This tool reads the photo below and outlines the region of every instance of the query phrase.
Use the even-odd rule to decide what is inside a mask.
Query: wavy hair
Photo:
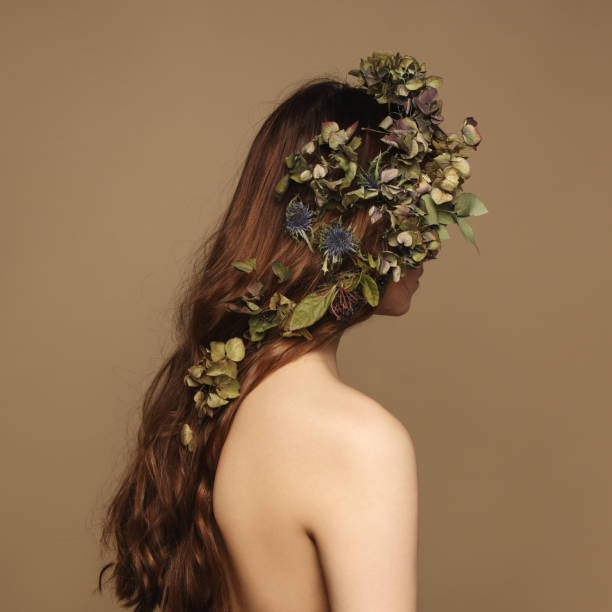
[[[225,310],[224,302],[242,295],[251,281],[259,280],[272,287],[271,263],[278,258],[291,267],[294,275],[277,288],[296,303],[323,282],[321,253],[311,252],[303,242],[296,242],[285,231],[285,206],[275,199],[274,188],[286,170],[283,158],[298,149],[320,131],[322,121],[337,121],[342,129],[359,120],[359,127],[375,128],[387,113],[387,107],[362,90],[328,77],[309,79],[285,98],[262,124],[250,147],[229,205],[213,231],[195,251],[190,276],[180,292],[174,314],[175,345],[144,394],[137,438],[125,471],[105,511],[100,542],[104,550],[112,550],[113,560],[99,571],[97,591],[102,593],[103,575],[109,569],[114,594],[124,606],[140,612],[151,612],[157,607],[168,612],[230,612],[229,586],[222,570],[223,539],[213,514],[212,493],[218,460],[234,416],[243,398],[271,372],[305,353],[337,338],[346,328],[370,317],[375,310],[365,302],[348,320],[326,316],[309,329],[314,338],[269,336],[258,350],[248,352],[240,365],[240,396],[221,408],[215,419],[196,417],[192,391],[183,384],[184,374],[200,355],[199,347],[213,340],[224,340],[241,333],[246,328],[248,315]],[[382,246],[383,222],[371,223],[366,207],[360,207],[351,215],[352,227],[365,248],[376,256]],[[362,168],[381,148],[377,135],[363,130],[357,161]],[[185,421],[192,427],[197,445],[192,453],[180,443],[180,430]],[[251,276],[232,269],[231,262],[256,256],[257,270]],[[336,218],[338,214],[329,210],[323,220]]]

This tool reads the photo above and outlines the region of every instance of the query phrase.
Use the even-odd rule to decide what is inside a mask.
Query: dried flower
[[[344,287],[340,285],[333,300],[328,309],[337,320],[351,318],[355,313],[359,306],[363,304],[365,300],[361,294],[355,290],[348,290]]]
[[[286,211],[286,230],[296,240],[300,238],[304,239],[312,251],[312,247],[308,236],[309,232],[312,236],[312,224],[314,213],[303,204],[298,194],[288,203]]]
[[[358,86],[387,108],[387,114],[375,128],[360,127],[358,120],[344,127],[332,120],[322,122],[321,131],[304,145],[284,158],[286,172],[273,188],[280,203],[293,183],[309,188],[292,197],[285,208],[285,229],[294,240],[303,239],[311,251],[315,242],[323,256],[322,272],[339,263],[331,280],[327,279],[296,303],[279,292],[268,295],[254,256],[232,263],[233,268],[254,276],[242,295],[226,302],[226,309],[237,315],[247,315],[249,321],[243,333],[224,342],[214,340],[202,348],[202,358],[186,372],[184,383],[195,390],[194,403],[200,417],[216,415],[221,407],[240,395],[238,364],[245,356],[244,338],[257,349],[273,327],[280,336],[301,336],[309,341],[314,337],[308,329],[329,312],[338,319],[352,316],[362,306],[376,307],[387,282],[398,282],[406,268],[417,268],[424,260],[437,258],[442,241],[450,237],[446,226],[455,222],[462,233],[478,250],[468,218],[489,212],[475,194],[464,192],[463,183],[470,177],[471,169],[468,159],[482,140],[475,118],[466,117],[460,134],[448,134],[440,127],[442,104],[437,95],[442,78],[427,75],[425,65],[414,58],[389,51],[378,51],[361,61],[360,68],[348,72],[359,79]],[[350,224],[344,226],[341,216],[351,214],[357,206],[367,208],[370,221],[381,225],[383,244],[376,256],[364,251]],[[362,141],[362,130],[378,133],[383,146],[363,168],[359,165],[357,151]],[[292,270],[279,259],[271,264],[278,283],[289,283]],[[180,433],[181,443],[191,451],[196,447],[197,433],[185,422]],[[320,216],[333,209],[339,211],[336,220],[318,223]]]
[[[319,231],[319,240],[318,245],[324,256],[323,272],[327,272],[328,268],[327,264],[330,259],[332,265],[340,262],[346,255],[357,252],[359,246],[359,242],[350,226],[344,227],[340,221],[336,221],[332,223],[327,223],[322,226]]]

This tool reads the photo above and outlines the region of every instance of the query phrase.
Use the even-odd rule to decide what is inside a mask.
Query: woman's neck
[[[314,348],[274,370],[259,383],[254,391],[256,395],[270,393],[277,397],[285,392],[290,395],[295,393],[296,381],[311,381],[316,388],[316,381],[321,383],[335,381],[343,382],[340,378],[337,363],[337,350],[340,339],[340,334],[327,340],[324,344]]]
[[[313,349],[300,357],[302,363],[306,362],[313,367],[317,368],[321,367],[328,371],[334,378],[340,379],[337,363],[337,351],[342,334],[338,334],[322,345]]]

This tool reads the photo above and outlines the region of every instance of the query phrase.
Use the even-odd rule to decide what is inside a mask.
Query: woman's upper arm
[[[415,612],[417,597],[417,522],[418,516],[417,471],[413,443],[407,429],[391,415],[347,424],[346,431],[324,437],[316,464],[319,476],[309,501],[308,530],[317,544],[333,612]]]

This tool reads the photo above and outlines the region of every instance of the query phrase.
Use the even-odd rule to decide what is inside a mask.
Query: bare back
[[[384,427],[404,428],[398,421],[370,398],[343,383],[329,372],[319,359],[304,356],[272,373],[244,399],[235,417],[221,454],[213,491],[213,509],[226,546],[225,571],[229,578],[232,595],[232,612],[327,612],[331,609],[328,580],[321,559],[321,550],[314,531],[315,513],[323,513],[319,500],[331,499],[329,488],[338,484],[326,478],[330,464],[337,463],[334,456],[338,435],[343,436],[360,417],[385,423]]]

